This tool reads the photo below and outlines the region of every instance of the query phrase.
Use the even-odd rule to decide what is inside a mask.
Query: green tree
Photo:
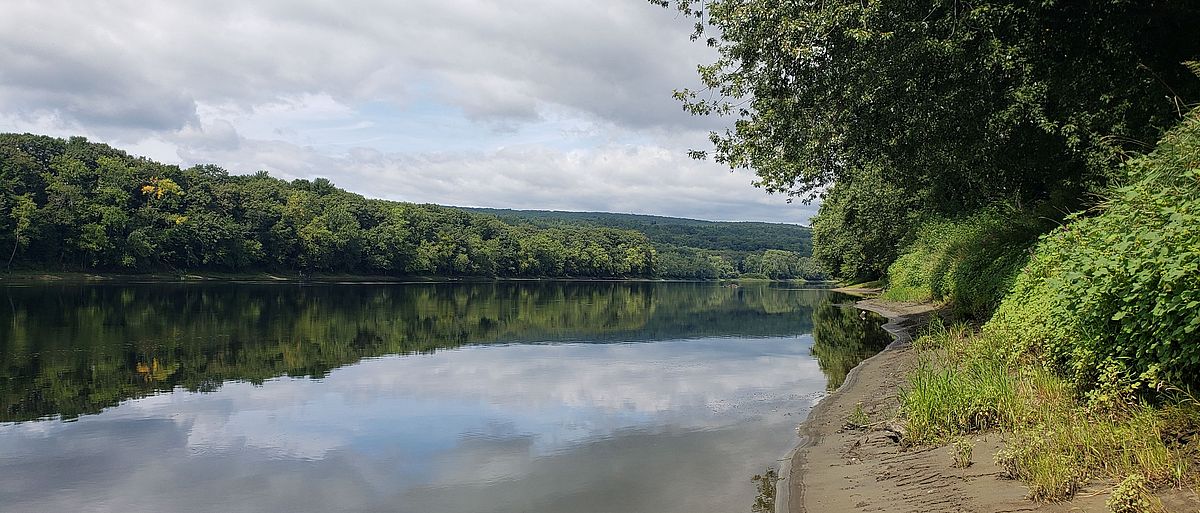
[[[37,206],[33,201],[30,194],[23,194],[15,198],[15,204],[11,210],[11,215],[14,227],[13,232],[13,236],[14,242],[12,251],[8,260],[7,267],[11,268],[12,262],[19,250],[29,246],[30,240],[30,231],[33,226],[33,220],[37,210]]]
[[[915,224],[888,225],[890,221],[855,207],[857,201],[880,196],[862,186],[871,182],[886,187],[889,195],[905,199],[892,205],[934,215],[953,215],[1003,202],[1021,210],[1038,203],[1061,216],[1090,202],[1090,193],[1101,189],[1122,154],[1142,149],[1180,119],[1183,106],[1200,99],[1200,85],[1180,62],[1200,57],[1200,11],[1191,0],[1136,2],[1122,0],[1021,2],[1014,0],[992,0],[968,3],[939,0],[816,1],[730,0],[649,0],[696,17],[696,36],[718,51],[717,62],[699,67],[705,90],[682,89],[675,94],[693,114],[727,117],[729,128],[712,134],[713,150],[692,152],[733,167],[754,169],[762,188],[808,201],[820,198],[836,204],[823,210],[815,244],[834,243],[830,250],[816,249],[830,270],[847,277],[875,277],[896,255],[894,232],[913,228]]]

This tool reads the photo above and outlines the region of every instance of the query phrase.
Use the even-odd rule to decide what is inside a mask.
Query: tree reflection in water
[[[849,372],[862,361],[876,354],[888,345],[892,339],[891,335],[881,327],[885,319],[877,314],[859,310],[848,305],[840,305],[831,301],[819,304],[813,311],[813,338],[812,354],[818,359],[819,366],[828,378],[827,390],[834,391],[843,384]]]

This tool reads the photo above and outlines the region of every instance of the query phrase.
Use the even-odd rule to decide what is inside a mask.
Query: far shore
[[[218,272],[158,272],[138,273],[16,270],[7,272],[0,272],[0,283],[165,283],[198,282],[265,283],[370,284],[374,283],[385,284],[526,282],[623,282],[678,283],[744,284],[767,283],[785,283],[823,288],[830,288],[831,282],[815,281],[807,282],[801,279],[777,280],[754,278],[738,278],[715,280],[698,280],[663,278],[614,277],[558,277],[410,276],[368,275],[325,273],[304,274],[281,272],[224,273]]]

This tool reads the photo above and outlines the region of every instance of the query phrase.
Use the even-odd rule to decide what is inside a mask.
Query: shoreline
[[[804,472],[809,454],[827,434],[818,419],[831,417],[834,410],[840,410],[847,404],[841,397],[852,394],[859,386],[860,375],[876,360],[882,359],[911,343],[917,331],[937,309],[937,305],[927,304],[904,305],[867,297],[877,295],[879,290],[874,288],[842,287],[833,291],[866,298],[855,302],[854,308],[873,312],[885,317],[888,321],[881,327],[893,336],[893,341],[880,352],[861,362],[850,371],[841,387],[821,399],[810,411],[806,420],[796,428],[801,440],[788,454],[781,465],[777,487],[776,513],[806,513]]]
[[[1089,485],[1072,501],[1060,503],[1039,503],[1027,499],[1027,489],[1022,482],[1004,479],[992,457],[1004,444],[1002,434],[993,432],[972,435],[976,456],[969,468],[954,468],[948,446],[902,447],[899,441],[903,427],[892,423],[898,407],[898,391],[906,382],[908,372],[916,366],[916,354],[910,345],[918,330],[940,311],[940,305],[925,303],[900,303],[871,298],[857,301],[854,307],[880,314],[889,319],[883,327],[895,338],[885,349],[853,368],[842,386],[819,401],[796,431],[801,439],[783,463],[777,485],[776,513],[840,513],[861,511],[892,512],[1003,512],[1026,511],[1070,512],[1106,512],[1105,496]],[[869,420],[867,428],[854,428],[846,422],[859,407]]]

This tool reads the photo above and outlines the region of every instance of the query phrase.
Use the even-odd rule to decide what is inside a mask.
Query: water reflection
[[[181,387],[191,391],[212,391],[226,381],[241,380],[257,383],[278,376],[323,376],[333,369],[371,356],[420,353],[465,345],[504,342],[663,340],[707,336],[775,336],[811,332],[811,309],[823,296],[813,291],[786,291],[760,287],[730,289],[704,284],[596,283],[546,283],[433,284],[400,286],[190,285],[11,287],[4,289],[10,308],[0,311],[0,422],[28,420],[58,414],[66,418],[93,413],[126,399]]]
[[[742,512],[757,498],[767,501],[765,480],[747,481],[795,443],[794,429],[831,380],[813,354],[843,359],[863,347],[843,338],[815,342],[808,334],[836,316],[816,315],[829,293],[755,288],[728,289],[702,284],[561,284],[357,287],[84,287],[9,289],[10,315],[3,326],[3,400],[8,423],[0,423],[0,489],[5,511],[186,511],[609,512]],[[56,413],[76,420],[21,421]]]
[[[879,352],[891,342],[892,336],[881,327],[885,319],[877,314],[857,309],[848,304],[829,301],[818,305],[813,312],[813,334],[814,342],[811,353],[817,358],[821,368],[828,378],[827,389],[832,392],[843,384],[849,372],[863,360]]]
[[[171,498],[174,511],[409,511],[413,512],[530,511],[713,511],[713,505],[723,505],[722,512],[746,507],[744,476],[765,459],[785,451],[795,420],[787,414],[808,409],[826,380],[809,356],[807,340],[789,337],[760,339],[699,339],[640,344],[580,344],[496,346],[444,351],[431,355],[374,359],[333,371],[321,380],[281,378],[263,384],[233,383],[207,394],[165,394],[133,401],[80,421],[13,424],[0,428],[0,486],[6,498],[6,511],[67,511],[100,500],[107,510],[148,511],[161,505],[145,497]]]

